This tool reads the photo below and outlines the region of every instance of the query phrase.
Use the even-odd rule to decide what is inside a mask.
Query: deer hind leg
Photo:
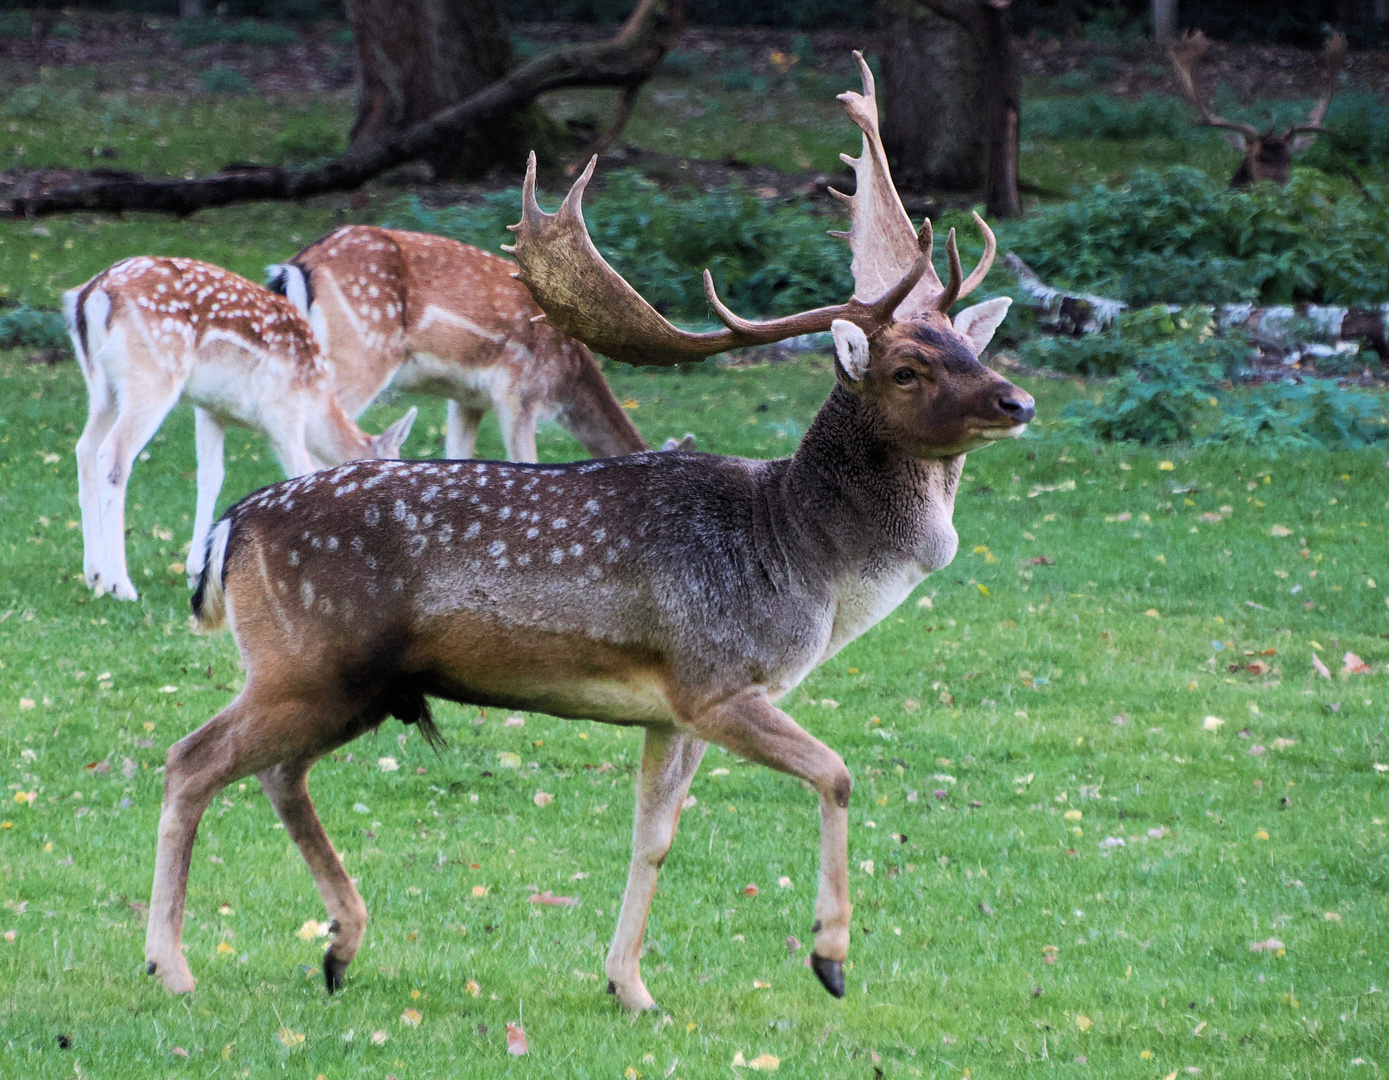
[[[83,365],[89,393],[89,417],[76,446],[79,506],[82,525],[84,578],[90,587],[104,586],[101,575],[103,553],[99,496],[98,450],[108,434],[117,417],[117,404],[109,382],[100,367],[90,371]]]
[[[224,454],[225,433],[221,424],[209,413],[201,407],[195,407],[195,420],[197,467],[197,500],[191,540],[186,565],[190,587],[195,587],[205,562],[207,535],[211,527],[217,499],[225,477]]]
[[[467,459],[474,457],[479,428],[485,415],[485,409],[462,405],[457,400],[447,400],[446,413],[445,456],[452,459]]]
[[[847,878],[847,811],[852,783],[850,775],[841,757],[797,725],[792,718],[771,704],[761,692],[748,690],[690,719],[689,725],[699,736],[718,743],[743,757],[808,781],[819,794],[821,817],[821,865],[814,924],[815,944],[810,963],[823,985],[834,997],[844,997],[843,963],[848,953],[850,909]]]
[[[616,930],[605,963],[609,989],[624,1007],[633,1011],[657,1008],[640,975],[639,962],[646,923],[659,871],[673,841],[683,802],[706,747],[705,741],[669,726],[647,728],[637,789],[632,859]]]
[[[259,776],[262,787],[288,832],[297,845],[312,874],[330,917],[332,942],[322,958],[325,983],[329,994],[340,988],[347,967],[357,953],[364,935],[367,918],[366,906],[333,848],[309,796],[307,781],[309,763],[296,761],[282,763],[262,771]]]
[[[154,373],[148,378],[128,380],[118,394],[119,412],[101,443],[96,455],[96,500],[100,524],[101,548],[99,576],[100,585],[122,600],[136,600],[138,594],[128,575],[125,544],[125,499],[132,466],[137,456],[153,436],[179,399],[182,389],[182,380]]]

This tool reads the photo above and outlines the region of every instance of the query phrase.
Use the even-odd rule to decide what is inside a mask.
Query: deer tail
[[[193,615],[197,630],[201,632],[212,632],[223,626],[226,615],[225,576],[225,555],[232,524],[231,518],[223,517],[211,530],[207,543],[207,550],[203,568],[191,601]]]

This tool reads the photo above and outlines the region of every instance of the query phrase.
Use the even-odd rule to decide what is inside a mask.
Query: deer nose
[[[1028,395],[1016,395],[1010,394],[999,398],[997,402],[998,408],[1016,423],[1020,424],[1030,422],[1035,416],[1035,407],[1033,399]]]

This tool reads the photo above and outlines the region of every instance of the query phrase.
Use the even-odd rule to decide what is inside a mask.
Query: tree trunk
[[[886,40],[883,56],[884,107],[883,140],[895,180],[904,191],[975,191],[983,181],[988,212],[995,217],[1017,217],[1021,212],[1017,189],[1019,132],[1020,72],[1007,19],[1008,0],[885,0],[879,10]]]
[[[940,15],[915,0],[888,0],[880,10],[885,40],[882,54],[883,142],[895,182],[902,190],[915,192],[976,190],[983,178],[987,153],[978,51],[965,27]]]
[[[357,116],[349,138],[352,150],[367,149],[387,142],[448,107],[469,98],[505,76],[513,60],[511,43],[495,0],[346,0],[346,11],[357,45],[361,81]],[[519,170],[528,151],[553,152],[559,131],[535,104],[529,104],[488,127],[486,134],[432,149],[425,158],[438,175],[458,178],[480,175],[496,164]]]
[[[1151,0],[1151,15],[1153,26],[1154,41],[1159,44],[1168,44],[1175,40],[1177,27],[1177,0]]]

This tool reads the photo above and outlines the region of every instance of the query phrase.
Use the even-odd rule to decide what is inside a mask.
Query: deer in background
[[[596,458],[636,453],[649,448],[610,391],[595,360],[583,344],[545,324],[541,310],[516,275],[516,264],[454,240],[422,233],[355,225],[340,228],[285,262],[268,268],[270,286],[322,321],[325,349],[337,375],[339,399],[356,416],[387,386],[448,398],[445,451],[448,458],[472,458],[480,423],[488,408],[496,410],[509,460],[535,462],[537,421],[554,418]]]
[[[1328,39],[1323,50],[1326,79],[1324,93],[1310,111],[1304,122],[1290,126],[1280,133],[1273,126],[1262,132],[1250,124],[1226,120],[1209,109],[1197,89],[1194,79],[1195,70],[1211,44],[1201,30],[1184,34],[1168,51],[1183,98],[1199,112],[1201,125],[1217,128],[1228,143],[1245,157],[1230,182],[1230,188],[1242,188],[1262,180],[1268,180],[1280,185],[1288,183],[1293,158],[1311,147],[1319,134],[1332,134],[1322,124],[1336,89],[1337,78],[1345,63],[1347,44],[1344,34],[1337,32]]]
[[[76,447],[86,583],[123,601],[138,599],[126,565],[124,510],[126,489],[134,461],[181,397],[194,403],[197,458],[197,499],[187,570],[192,583],[201,573],[207,535],[224,476],[224,430],[228,424],[263,430],[287,475],[296,476],[358,458],[397,458],[415,417],[414,409],[380,436],[368,436],[351,420],[334,395],[334,379],[306,317],[289,302],[253,282],[211,264],[184,258],[138,257],[123,260],[63,295],[64,318],[89,392],[89,418]]]
[[[952,305],[983,281],[996,250],[993,235],[976,215],[987,242],[981,264],[965,279],[951,231],[946,282],[933,269],[931,228],[915,232],[891,182],[879,135],[873,76],[856,52],[865,92],[840,96],[863,135],[849,233],[856,296],[844,303],[765,322],[743,320],[723,306],[706,271],[705,291],[725,329],[695,334],[671,326],[604,261],[589,239],[580,208],[592,161],[553,216],[537,206],[532,154],[514,248],[524,280],[552,325],[610,356],[637,363],[671,364],[811,332],[831,331],[836,385],[791,459],[763,461],[677,451],[545,466],[480,462],[360,462],[267,488],[232,507],[215,527],[193,607],[203,628],[229,623],[246,666],[246,686],[222,712],[169,749],[146,945],[147,970],[175,992],[195,985],[181,947],[182,918],[194,835],[204,808],[227,783],[254,772],[315,877],[332,922],[323,975],[331,993],[363,942],[367,910],[316,816],[305,779],[315,761],[394,715],[436,740],[427,697],[644,727],[629,877],[606,965],[609,991],[629,1010],[655,1007],[638,968],[648,910],[690,784],[708,742],[808,782],[819,797],[821,858],[811,967],[830,994],[843,997],[851,912],[847,873],[848,807],[853,782],[842,758],[775,705],[817,666],[889,614],[928,573],[950,564],[959,542],[951,518],[965,453],[1022,433],[1035,412],[1031,398],[977,359],[1010,305],[1001,297],[947,315]]]

